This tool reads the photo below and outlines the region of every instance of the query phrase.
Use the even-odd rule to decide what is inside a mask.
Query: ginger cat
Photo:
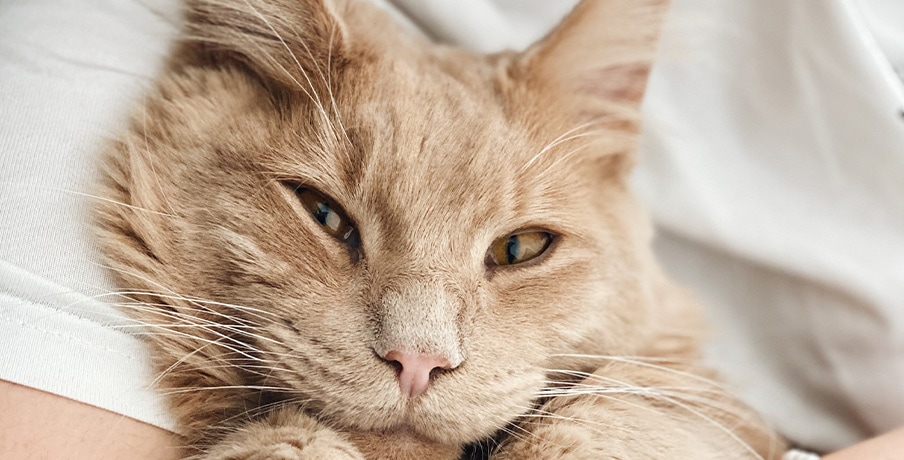
[[[651,225],[625,183],[634,159],[641,99],[665,2],[654,0],[584,0],[554,31],[524,52],[483,56],[409,36],[371,5],[352,0],[187,0],[185,37],[125,133],[107,152],[97,224],[101,245],[129,302],[121,306],[147,327],[147,338],[188,459],[585,459],[778,458],[783,444],[758,417],[722,389],[699,361],[699,306],[660,272],[650,251]]]

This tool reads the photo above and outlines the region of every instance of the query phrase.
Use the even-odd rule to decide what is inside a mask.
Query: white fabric
[[[6,0],[0,4],[0,246],[0,379],[35,387],[165,427],[171,425],[156,396],[148,389],[151,379],[146,353],[134,337],[110,327],[126,323],[121,314],[97,298],[112,289],[88,234],[89,207],[95,155],[104,141],[115,134],[136,99],[160,66],[171,37],[175,36],[176,2],[168,0],[151,2],[104,0],[75,2],[48,0]]]
[[[425,1],[419,0],[386,0],[405,14],[428,35],[439,41],[453,43],[477,51],[487,53],[510,49],[524,49],[553,27],[563,16],[569,12],[577,0],[454,0]]]
[[[900,82],[888,63],[902,68],[900,0],[675,0],[660,64],[654,72],[645,108],[648,120],[642,163],[635,182],[663,232],[657,246],[671,273],[696,288],[709,305],[717,329],[711,356],[748,400],[795,440],[820,451],[841,446],[904,422],[904,179],[904,122],[898,114],[904,104]],[[0,377],[70,397],[164,427],[172,426],[156,397],[147,390],[152,380],[143,351],[120,315],[100,300],[112,288],[86,232],[95,154],[104,140],[113,135],[158,68],[176,31],[178,0],[7,0],[0,5],[0,347]],[[574,1],[470,0],[466,2],[389,0],[412,24],[427,28],[428,35],[484,51],[526,46],[555,24]]]
[[[787,452],[782,456],[782,460],[820,460],[820,456],[812,453],[794,449]]]
[[[855,0],[855,4],[860,8],[865,24],[871,31],[877,44],[884,52],[889,61],[900,76],[904,76],[904,22],[904,1],[896,0]]]
[[[904,169],[904,130],[902,85],[864,23],[857,4],[841,0],[759,0],[755,2],[726,2],[719,0],[677,0],[676,13],[665,36],[662,58],[652,78],[646,106],[648,128],[636,186],[650,206],[663,235],[658,247],[671,273],[697,289],[710,306],[717,333],[711,356],[747,398],[787,435],[804,445],[824,450],[839,447],[904,423]],[[904,25],[904,17],[883,17],[890,24]]]

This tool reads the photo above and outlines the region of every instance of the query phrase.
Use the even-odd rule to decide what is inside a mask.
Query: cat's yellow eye
[[[552,234],[544,231],[525,231],[497,239],[491,246],[488,252],[489,258],[492,263],[499,266],[513,265],[525,262],[535,258],[543,254],[549,247],[553,239]]]
[[[351,221],[332,200],[313,190],[302,188],[297,188],[295,192],[304,207],[310,212],[312,216],[322,227],[328,234],[356,248],[359,243],[357,232]]]

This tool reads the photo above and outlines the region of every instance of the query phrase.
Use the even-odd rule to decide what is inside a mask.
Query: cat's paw
[[[323,437],[300,439],[296,436],[269,444],[265,442],[248,442],[235,444],[219,445],[202,458],[206,460],[306,460],[325,459],[348,460],[364,460],[363,456],[353,447],[341,440],[322,439]]]
[[[242,427],[210,448],[199,460],[317,460],[321,459],[350,460],[364,460],[365,458],[353,445],[340,434],[322,425],[306,415],[289,411],[284,411],[273,415],[262,421],[253,423]]]
[[[613,361],[601,367],[578,384],[572,393],[567,386],[558,390],[562,395],[551,398],[530,417],[526,418],[510,438],[506,440],[492,456],[492,460],[520,460],[658,458],[681,460],[764,459],[777,460],[784,450],[783,442],[749,409],[719,386],[718,382],[708,379],[704,371],[685,366]]]

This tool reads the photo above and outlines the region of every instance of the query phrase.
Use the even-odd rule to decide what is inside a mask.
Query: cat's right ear
[[[656,48],[662,20],[669,4],[668,0],[583,0],[564,20],[545,37],[523,53],[516,62],[514,73],[545,106],[555,105],[561,107],[569,117],[571,126],[592,126],[597,132],[608,133],[609,148],[595,150],[601,154],[631,159],[639,129],[639,110]],[[620,161],[628,169],[632,161]]]
[[[563,97],[578,117],[601,116],[608,106],[619,105],[631,110],[637,109],[641,101],[657,43],[662,20],[669,4],[669,0],[582,0],[557,27],[523,54],[521,64],[536,84]]]
[[[240,63],[263,79],[291,87],[307,89],[314,85],[325,84],[334,67],[341,64],[344,51],[349,45],[350,38],[341,14],[347,7],[345,0],[321,0],[315,1],[281,0],[187,0],[186,5],[187,59],[208,61],[218,64],[233,62]]]

